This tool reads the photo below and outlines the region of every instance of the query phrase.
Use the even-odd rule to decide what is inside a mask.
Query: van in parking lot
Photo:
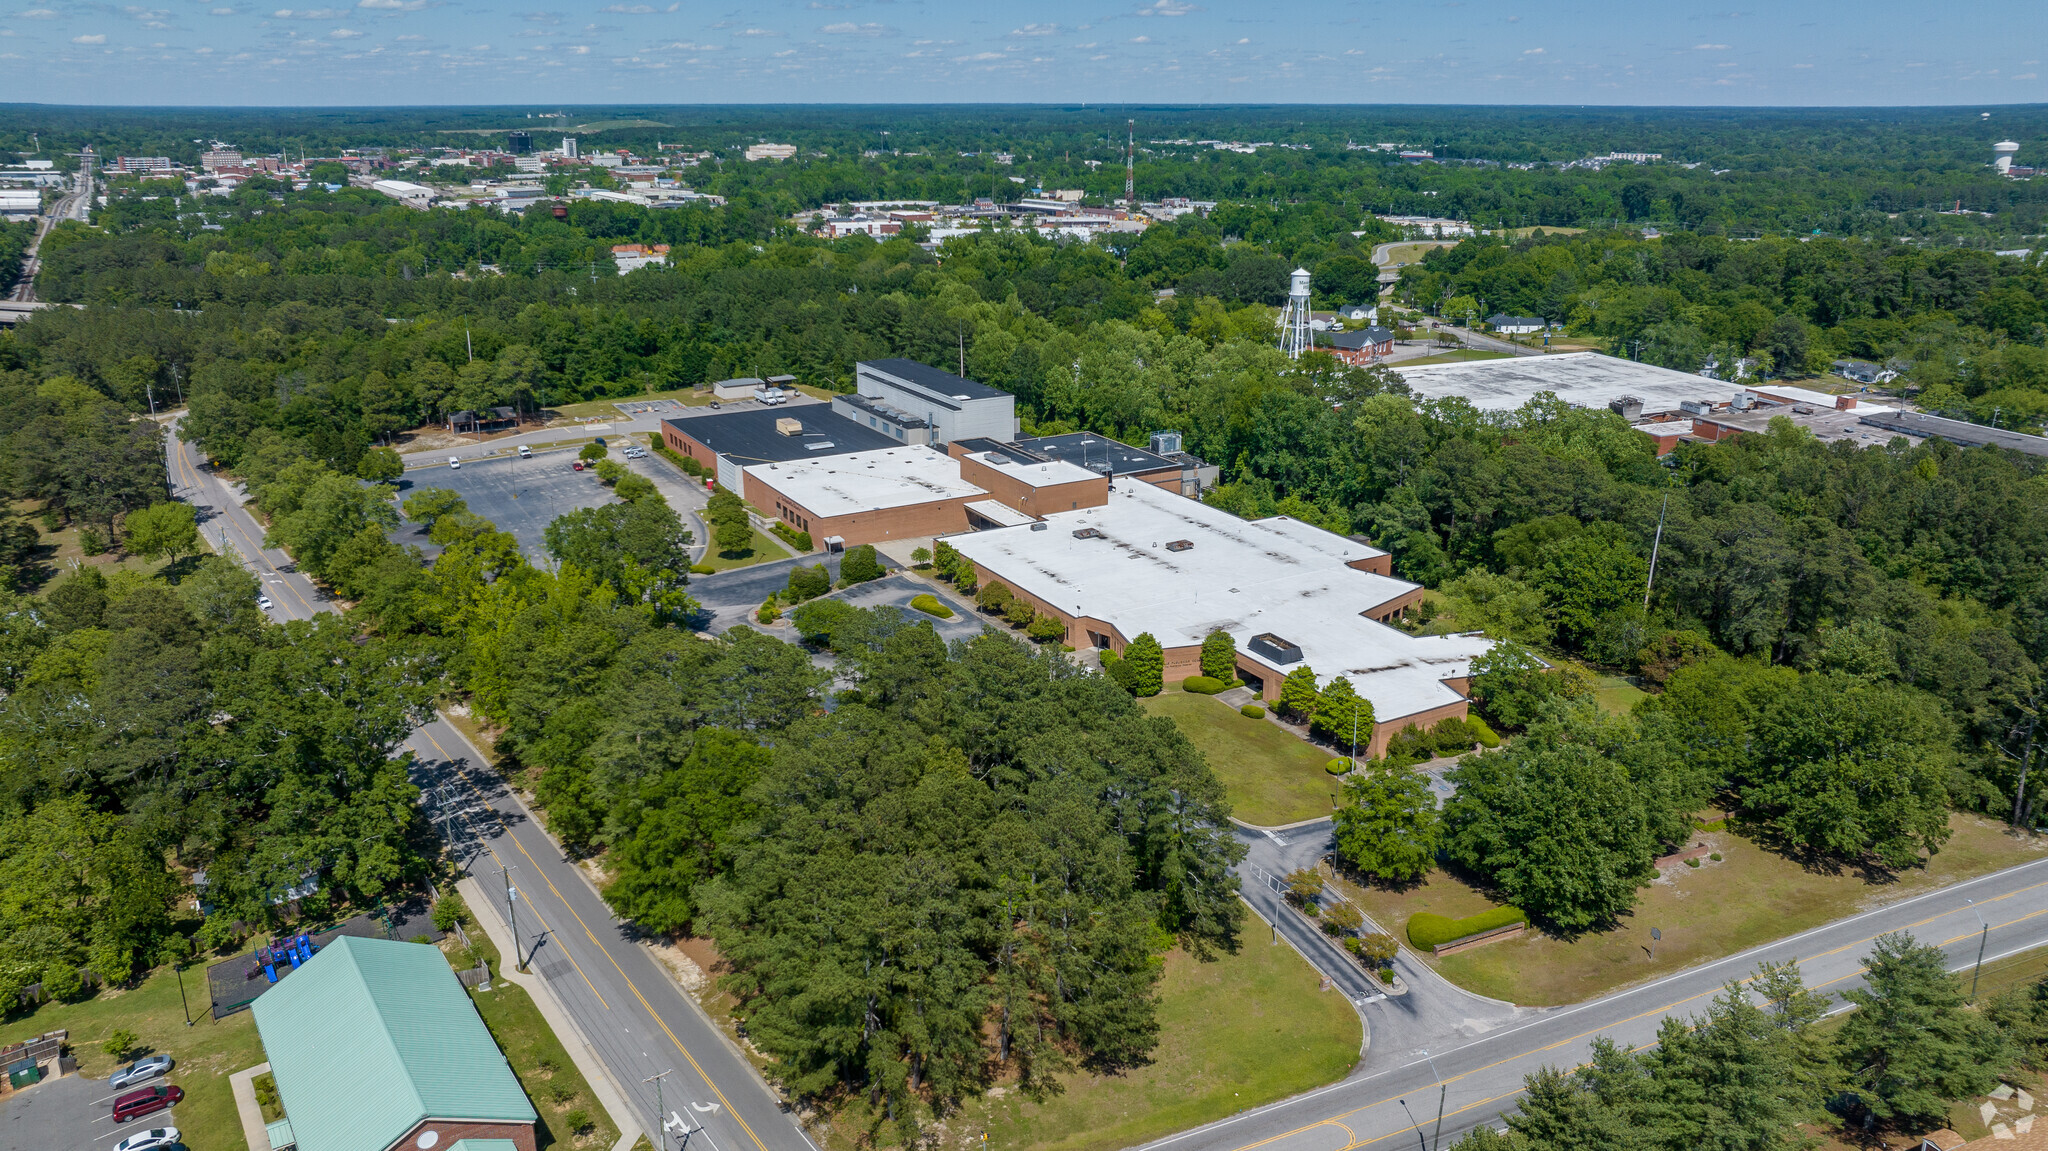
[[[530,446],[521,444],[518,448],[518,454],[522,459],[531,458],[533,453]]]
[[[184,1095],[182,1089],[176,1086],[160,1085],[123,1094],[114,1100],[112,1115],[113,1121],[118,1124],[140,1116],[169,1108],[182,1100]]]

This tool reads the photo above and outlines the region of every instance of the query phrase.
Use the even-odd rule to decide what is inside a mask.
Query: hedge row
[[[943,619],[953,618],[955,613],[930,593],[922,593],[913,598],[910,606],[916,610]]]
[[[1182,683],[1183,690],[1190,693],[1213,695],[1229,689],[1230,684],[1222,680],[1207,676],[1197,675],[1186,678]]]
[[[1407,934],[1412,945],[1423,951],[1432,951],[1435,947],[1464,937],[1515,924],[1527,924],[1527,915],[1520,908],[1500,907],[1460,920],[1426,912],[1416,914],[1407,923]]]

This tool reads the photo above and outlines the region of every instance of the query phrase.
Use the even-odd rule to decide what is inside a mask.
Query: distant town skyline
[[[0,11],[0,101],[73,104],[318,105],[833,102],[1348,103],[1850,106],[2037,103],[2048,99],[2039,58],[2048,54],[2048,6],[2033,0],[1990,0],[1961,10],[1906,4],[1809,0],[1738,10],[1724,4],[1623,4],[1606,0],[1534,6],[1486,0],[1456,0],[1418,5],[1254,3],[1249,0],[1049,0],[1016,9],[897,0],[780,0],[733,6],[647,0],[550,6],[535,0],[327,0],[331,7],[280,7],[295,0],[164,0],[122,5],[82,0],[15,0]]]

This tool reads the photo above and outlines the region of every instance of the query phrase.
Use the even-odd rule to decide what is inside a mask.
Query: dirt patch
[[[701,998],[703,992],[710,986],[710,977],[699,963],[675,945],[668,943],[649,943],[649,948],[681,986],[694,997]]]

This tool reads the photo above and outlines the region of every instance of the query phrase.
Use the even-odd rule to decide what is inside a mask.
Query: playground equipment
[[[255,966],[249,970],[247,977],[253,979],[259,969],[269,983],[275,984],[280,978],[279,967],[285,975],[296,969],[320,950],[320,946],[309,935],[301,934],[293,938],[259,947],[255,953]]]

